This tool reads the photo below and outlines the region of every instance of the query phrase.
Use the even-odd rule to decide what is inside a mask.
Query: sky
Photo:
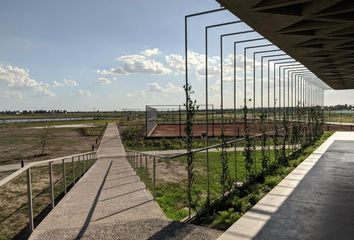
[[[183,104],[184,98],[183,86],[184,82],[184,16],[191,13],[218,8],[219,4],[213,0],[181,0],[177,1],[155,0],[146,1],[140,0],[119,1],[115,0],[94,1],[94,0],[57,1],[35,0],[31,1],[11,0],[3,0],[0,10],[0,110],[64,109],[73,111],[78,110],[117,110],[127,108],[143,109],[145,105],[174,104]],[[194,96],[202,105],[204,100],[204,26],[227,21],[236,21],[236,17],[227,12],[210,15],[190,20],[189,35],[189,44],[190,80],[195,90]],[[250,29],[244,24],[211,31],[210,36],[209,62],[211,75],[209,85],[211,104],[219,105],[220,99],[220,85],[219,74],[220,54],[218,50],[218,34],[233,31]],[[232,81],[228,80],[232,73],[232,39],[225,40],[225,106],[232,106]],[[326,91],[326,104],[354,103],[354,91]]]

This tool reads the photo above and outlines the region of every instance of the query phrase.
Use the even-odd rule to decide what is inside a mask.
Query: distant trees
[[[1,111],[0,114],[6,114],[10,115],[19,114],[65,114],[69,111],[65,110],[31,110],[15,111],[11,111],[5,110],[7,111]]]
[[[354,105],[351,105],[345,104],[343,105],[329,106],[325,106],[324,109],[327,110],[352,110],[354,109]]]

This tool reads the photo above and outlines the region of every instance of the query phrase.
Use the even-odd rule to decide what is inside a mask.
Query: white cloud
[[[165,92],[169,93],[173,93],[182,92],[183,90],[183,88],[177,86],[171,83],[168,83],[166,86]]]
[[[96,70],[96,73],[102,75],[116,75],[115,71],[114,73],[115,69],[113,68],[109,70]]]
[[[138,93],[138,95],[144,97],[146,94],[147,93],[143,90],[140,90]]]
[[[164,66],[162,63],[152,59],[149,59],[142,55],[125,55],[127,56],[122,56],[117,59],[122,62],[123,66],[119,67],[114,71],[118,74],[144,73],[147,73],[157,75],[162,75],[167,74],[171,72],[171,70]]]
[[[88,90],[78,89],[78,93],[81,97],[82,96],[92,97],[92,95],[90,91]]]
[[[55,94],[49,89],[49,85],[47,83],[41,82],[38,81],[31,78],[29,74],[29,71],[15,66],[8,65],[4,65],[0,64],[0,82],[4,82],[9,88],[14,89],[17,91],[22,90],[31,90],[41,95],[48,96],[55,96]]]
[[[8,98],[12,98],[21,99],[23,98],[23,94],[19,91],[6,91],[3,96],[3,97]]]
[[[140,52],[143,55],[147,57],[149,57],[161,54],[161,50],[160,52],[159,48],[155,48],[151,49],[146,49]]]
[[[97,70],[98,74],[107,76],[111,75],[115,76],[132,74],[137,73],[143,73],[157,75],[166,75],[170,74],[181,75],[185,74],[185,59],[183,55],[177,54],[169,54],[162,57],[162,62],[152,58],[157,54],[162,54],[158,48],[153,49],[147,49],[140,52],[140,54],[121,56],[117,58],[122,64],[118,67],[107,70]],[[205,78],[205,64],[206,58],[205,54],[198,53],[193,51],[188,51],[188,65],[190,74],[194,77],[200,80]],[[209,79],[216,79],[220,77],[220,56],[208,56],[208,75]],[[224,57],[223,62],[224,81],[233,81],[234,69],[234,54],[229,54]],[[236,57],[236,68],[238,79],[239,79],[243,76],[244,60],[243,54],[238,54]],[[246,67],[247,71],[251,71],[253,68],[253,58],[246,58]],[[261,65],[258,58],[255,62],[255,66],[259,69],[260,65]]]
[[[167,96],[170,94],[182,92],[183,90],[182,88],[177,86],[172,83],[171,82],[167,83],[165,87],[161,86],[160,84],[156,82],[152,82],[147,84],[145,89],[140,90],[136,92],[131,92],[127,94],[128,97],[132,97],[139,96],[144,97],[149,94],[150,95],[161,94],[165,96]]]
[[[176,74],[180,74],[184,73],[185,69],[184,57],[178,54],[173,54],[165,56],[165,61],[167,62],[167,66],[171,69],[172,72]]]
[[[204,77],[205,75],[205,55],[193,51],[189,51],[188,54],[188,66],[190,71],[194,73],[197,78],[200,79]],[[165,60],[167,64],[167,65],[171,70],[173,73],[178,74],[184,74],[185,72],[185,59],[182,55],[176,54],[171,54],[166,56],[165,55]],[[208,57],[208,73],[209,77],[212,77],[216,75],[220,72],[219,70],[220,58],[216,56],[210,56],[212,57]]]
[[[121,65],[115,68],[101,70],[97,70],[98,74],[107,76],[111,75],[115,76],[120,75],[136,74],[141,73],[156,75],[163,75],[170,74],[171,70],[161,62],[151,58],[153,56],[160,54],[159,48],[149,49],[143,51],[139,54],[129,55],[124,55],[117,58],[118,61],[121,62]]]
[[[164,92],[164,90],[158,83],[155,82],[147,84],[147,90],[146,88],[145,92]]]
[[[209,86],[209,89],[210,91],[215,93],[216,92],[220,92],[220,83],[218,82],[215,83]]]
[[[54,81],[52,85],[52,87],[61,87],[65,85],[56,81]]]
[[[98,78],[97,78],[96,82],[100,83],[102,85],[108,85],[112,83],[112,81],[107,78],[100,77]]]
[[[64,81],[65,85],[70,87],[74,87],[78,85],[76,81],[72,80],[64,79]]]

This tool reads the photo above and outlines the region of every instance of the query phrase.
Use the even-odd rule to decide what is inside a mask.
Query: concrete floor
[[[167,219],[152,197],[131,167],[125,157],[125,152],[121,142],[118,130],[115,124],[109,124],[102,140],[98,153],[99,159],[70,191],[38,226],[29,239],[35,240],[94,239],[119,239],[123,240],[132,239],[202,239],[208,240],[216,238],[221,235],[220,231],[182,223],[176,223]]]
[[[275,239],[279,240],[286,239],[354,239],[354,132],[338,132],[333,135],[268,194],[248,212],[244,215],[219,238],[220,240],[239,239]]]

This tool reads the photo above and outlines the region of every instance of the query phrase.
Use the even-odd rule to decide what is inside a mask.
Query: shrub
[[[282,179],[282,177],[280,176],[267,176],[266,178],[265,176],[265,181],[264,183],[267,187],[272,188],[274,188]]]
[[[236,213],[233,208],[230,208],[230,209],[223,211],[219,211],[217,215],[212,223],[212,226],[218,229],[225,230],[228,228],[235,222],[240,218],[240,214]]]
[[[172,144],[171,141],[165,138],[162,138],[161,141],[161,148],[165,150],[171,149],[172,148]]]
[[[234,199],[232,204],[235,210],[236,211],[242,213],[244,213],[251,207],[249,202],[247,198],[236,198]]]
[[[252,204],[252,206],[256,204],[261,198],[262,196],[261,197],[260,193],[253,193],[249,195],[249,202],[251,206]]]
[[[143,128],[141,125],[137,125],[135,124],[129,123],[127,127],[122,131],[121,135],[124,141],[125,140],[131,142],[136,142],[140,141],[144,139]]]

